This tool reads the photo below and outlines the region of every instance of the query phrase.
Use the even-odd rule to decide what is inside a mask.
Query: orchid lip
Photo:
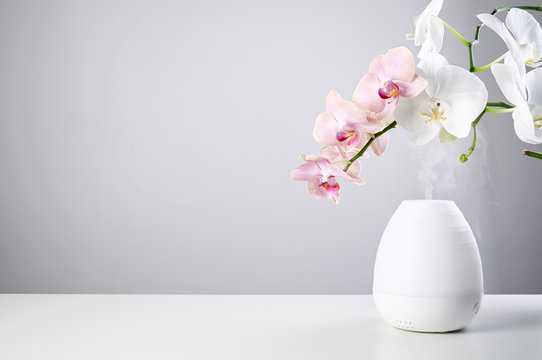
[[[446,120],[445,114],[445,110],[440,101],[436,99],[432,98],[428,102],[425,108],[421,110],[420,114],[426,117],[425,123],[429,124],[435,122],[441,122]]]
[[[399,88],[393,81],[389,80],[390,81],[387,81],[379,88],[378,93],[381,99],[386,99],[394,98],[398,96],[400,91]]]
[[[321,182],[320,187],[324,188],[330,197],[336,195],[338,192],[340,188],[339,184],[336,181],[334,176],[330,176],[326,182]]]
[[[346,144],[350,147],[356,144],[358,139],[358,134],[354,131],[343,131],[345,130],[337,132],[336,139],[340,142],[342,142],[346,140]]]

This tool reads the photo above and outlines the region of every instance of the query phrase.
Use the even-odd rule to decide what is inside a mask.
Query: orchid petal
[[[347,174],[349,177],[349,179],[347,181],[351,182],[357,185],[364,185],[365,183],[365,181],[359,177],[354,175],[353,176],[350,172]]]
[[[423,59],[431,53],[434,52],[434,47],[431,41],[426,41],[424,42],[423,42],[419,52],[418,52],[417,56],[419,59]]]
[[[506,26],[510,31],[519,44],[526,44],[534,41],[539,43],[542,36],[542,30],[540,25],[532,15],[521,9],[513,8],[510,9],[505,21]]]
[[[512,115],[514,122],[514,128],[517,135],[519,139],[527,143],[532,144],[537,144],[542,143],[542,138],[540,138],[535,135],[533,119],[529,108],[527,103],[525,102],[518,105]]]
[[[346,173],[340,168],[334,165],[330,165],[328,168],[329,174],[338,178],[351,182],[361,185],[365,183],[362,179],[358,177],[348,173]]]
[[[369,72],[377,74],[378,78],[383,82],[390,80],[394,80],[411,81],[415,74],[415,69],[414,58],[411,52],[404,46],[391,49],[383,56],[381,55],[375,57],[371,62],[369,66]]]
[[[340,126],[343,126],[349,123],[357,122],[361,122],[365,120],[365,115],[356,105],[349,101],[345,100],[335,91],[331,90],[328,94],[326,101],[326,112],[332,113]]]
[[[308,181],[308,193],[312,195],[319,199],[327,198],[328,194],[326,190],[322,187],[320,181],[316,178],[315,178]]]
[[[427,35],[427,31],[428,21],[431,15],[438,16],[443,4],[443,0],[432,0],[429,4],[423,11],[415,20],[415,45],[418,46],[422,45],[426,41]]]
[[[398,124],[408,132],[421,132],[426,125],[425,121],[426,117],[422,115],[421,111],[424,106],[431,98],[424,92],[416,97],[408,99],[403,99],[398,104],[394,112],[395,118]]]
[[[418,63],[418,68],[422,70],[424,77],[429,81],[435,79],[439,70],[444,66],[449,64],[448,60],[442,55],[438,53],[434,52],[426,57],[420,60],[419,65]]]
[[[391,133],[387,132],[382,135],[374,140],[370,147],[371,147],[372,151],[378,156],[382,155],[386,149],[388,145],[390,137],[390,134]]]
[[[369,73],[375,74],[379,80],[379,81],[383,82],[389,80],[384,63],[384,55],[380,54],[374,57],[371,61],[369,65]]]
[[[417,75],[415,75],[412,81],[406,81],[396,80],[395,82],[398,86],[400,90],[400,96],[408,98],[417,96],[420,92],[424,90],[428,83],[425,79]]]
[[[503,63],[511,69],[512,73],[513,82],[515,87],[519,93],[522,100],[527,98],[527,92],[526,88],[525,83],[526,76],[521,75],[517,68],[517,63],[513,57],[510,55],[505,57]]]
[[[459,138],[466,137],[470,131],[470,124],[484,109],[487,103],[488,93],[484,83],[476,76],[464,69],[453,65],[447,65],[440,70],[438,74],[440,85],[438,96],[441,101],[445,103],[446,119],[442,124],[449,133]]]
[[[350,166],[350,167],[348,170],[348,174],[350,174],[358,178],[361,171],[361,161],[357,160]]]
[[[353,94],[353,102],[361,108],[368,111],[377,113],[383,110],[386,104],[385,100],[379,97],[378,91],[381,85],[381,82],[378,78],[376,74],[372,73],[366,73],[360,81],[357,86]]]
[[[428,83],[425,89],[427,94],[432,97],[438,93],[440,84],[437,78],[439,71],[445,66],[449,64],[445,57],[440,54],[434,52],[429,54],[425,57],[419,62],[418,67],[422,72],[424,76]]]
[[[505,97],[510,102],[515,105],[520,104],[525,101],[525,96],[518,87],[517,80],[515,76],[516,71],[515,67],[509,66],[505,64],[493,64],[491,67],[491,71],[501,91]],[[525,86],[520,86],[523,88]]]
[[[538,105],[542,105],[542,68],[538,68],[527,73],[526,80],[526,85],[528,93],[528,103]]]
[[[372,133],[378,132],[384,128],[384,126],[380,120],[383,119],[389,118],[391,117],[387,114],[383,114],[379,113],[379,115],[384,115],[380,118],[376,118],[366,117],[366,122],[364,123],[359,125],[359,128],[365,133],[374,134]],[[392,120],[391,119],[390,123],[394,121]],[[386,107],[384,107],[384,110],[386,110]],[[395,110],[395,105],[394,108]]]
[[[313,129],[313,136],[316,141],[321,144],[326,145],[334,145],[340,143],[337,139],[338,124],[335,118],[331,113],[327,112],[323,112],[318,115]]]
[[[428,143],[436,137],[441,127],[439,123],[430,123],[425,126],[418,131],[409,132],[408,135],[412,142],[418,145],[424,145]]]
[[[445,30],[443,25],[440,19],[433,17],[429,17],[428,24],[427,28],[429,40],[428,42],[431,46],[431,51],[439,53],[441,50],[443,45],[443,41]]]
[[[372,116],[374,119],[381,120],[387,118],[392,115],[392,114],[396,107],[399,101],[399,97],[387,101],[384,107],[381,111],[377,113],[373,113]],[[383,128],[382,126],[379,130]]]
[[[318,176],[321,175],[321,170],[318,165],[314,162],[307,162],[300,165],[291,171],[290,175],[291,179],[295,180],[304,181],[309,180]]]
[[[392,112],[388,114],[377,113],[379,114],[372,114],[376,116],[374,116],[368,117],[368,120],[373,122],[377,122],[381,126],[379,130],[378,131],[382,130],[383,128],[392,123],[395,119],[394,112]],[[395,104],[394,111],[396,106]],[[381,115],[386,115],[384,116]]]
[[[320,150],[318,155],[329,160],[332,163],[336,161],[341,160],[341,154],[342,152],[338,147],[334,146],[326,146]]]
[[[531,105],[529,106],[531,113],[531,117],[533,121],[534,129],[534,134],[537,138],[537,141],[542,139],[542,106],[540,105]]]

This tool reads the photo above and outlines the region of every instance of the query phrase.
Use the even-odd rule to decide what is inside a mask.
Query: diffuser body
[[[390,220],[383,234],[377,253],[374,272],[373,291],[374,300],[378,311],[384,320],[395,327],[406,330],[426,332],[446,332],[460,329],[468,325],[480,307],[483,291],[483,281],[481,261],[476,241],[468,224],[461,212],[453,201],[439,200],[404,200]]]

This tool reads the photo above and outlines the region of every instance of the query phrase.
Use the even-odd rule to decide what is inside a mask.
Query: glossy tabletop
[[[542,359],[542,295],[486,295],[479,313],[470,326],[459,332],[443,334],[431,334],[408,332],[390,327],[379,318],[370,295],[58,295],[35,295],[1,294],[0,299],[0,359],[94,359],[230,359],[331,360],[354,359]]]

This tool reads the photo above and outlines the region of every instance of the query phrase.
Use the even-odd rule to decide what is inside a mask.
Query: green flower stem
[[[515,109],[516,108],[499,109],[494,109],[486,107],[485,111],[489,113],[509,113],[514,111]]]
[[[398,122],[394,121],[391,123],[382,130],[381,131],[374,134],[369,134],[370,138],[363,148],[352,158],[349,160],[347,164],[343,170],[345,172],[347,172],[350,167],[358,158],[362,156],[372,143],[376,139],[381,136],[388,131],[396,127],[397,123]]]
[[[472,50],[474,42],[470,42],[468,47],[469,53],[469,70],[470,72],[474,72],[475,68],[473,58],[473,50]]]
[[[452,27],[442,19],[439,17],[435,17],[440,20],[443,25],[455,36],[466,46],[469,47],[471,46],[471,43],[468,41]]]
[[[511,6],[507,7],[502,7],[496,8],[492,11],[491,15],[494,15],[499,12],[506,11],[507,11],[513,8],[516,8],[525,10],[542,11],[542,6]]]
[[[473,135],[474,135],[472,144],[468,151],[460,156],[460,161],[464,163],[464,162],[468,161],[469,157],[475,149],[477,141],[477,126],[479,122],[485,113],[506,113],[511,112],[515,110],[514,106],[504,102],[488,102],[485,108],[479,115],[471,124],[473,131]],[[493,109],[489,107],[500,107],[503,109]]]
[[[514,108],[514,106],[510,104],[503,102],[488,102],[486,106],[491,107],[500,107],[508,109],[510,109]]]
[[[467,161],[468,161],[469,157],[473,152],[476,146],[477,140],[477,126],[479,122],[487,110],[487,106],[479,115],[471,124],[471,125],[473,129],[473,135],[474,135],[472,144],[467,153],[465,155],[465,153],[461,155],[459,160],[463,163]]]
[[[473,64],[473,62],[471,62],[471,67],[470,71],[473,72],[478,72],[483,71],[491,67],[491,65],[492,65],[501,61],[510,53],[508,52],[507,52],[500,57],[489,63],[481,67],[475,67]],[[472,56],[472,45],[470,48],[470,53]]]
[[[538,159],[541,159],[542,161],[542,154],[537,152],[527,150],[523,150],[522,153],[524,155]]]

